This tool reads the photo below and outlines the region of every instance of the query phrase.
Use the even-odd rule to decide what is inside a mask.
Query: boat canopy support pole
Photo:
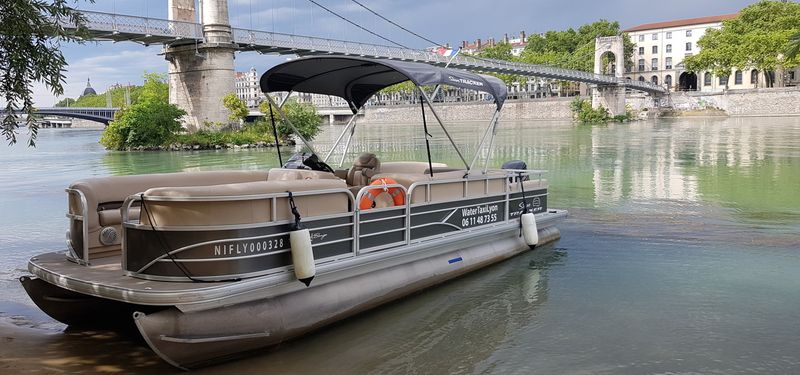
[[[487,174],[488,166],[492,158],[493,152],[493,145],[497,132],[498,124],[499,120],[495,120],[493,126],[488,148],[488,154],[485,161],[483,169],[483,173],[485,176],[486,172]]]
[[[462,161],[467,169],[467,174],[472,166],[467,163],[463,155],[444,125],[440,117],[433,106],[431,100],[420,86],[416,86],[424,100],[436,119],[445,134],[454,148],[459,157]]]
[[[423,98],[420,95],[420,102],[423,125],[424,134],[428,161],[429,167],[429,172],[431,178],[434,174],[433,170],[430,148],[429,139],[431,136],[428,131],[426,118],[425,113],[425,107]],[[422,89],[418,88],[421,93],[422,93]]]
[[[355,123],[358,112],[352,116],[346,125],[343,130],[338,137],[331,147],[331,148],[322,161],[327,163],[328,159],[331,157],[346,133],[349,129]],[[346,149],[344,152],[346,153]],[[360,113],[360,108],[359,111]]]
[[[491,120],[489,125],[486,129],[476,150],[476,153],[468,167],[470,170],[477,160],[483,148],[483,146],[488,135],[490,130],[492,129],[496,122],[499,117],[499,108],[494,113]]]
[[[356,123],[354,122],[353,121],[353,125],[350,129],[350,134],[345,145],[342,155],[339,162],[339,167],[341,168],[344,162],[344,160],[346,156],[349,149],[349,146],[355,132]]]
[[[298,130],[294,125],[288,118],[284,111],[281,109],[282,105],[286,103],[288,96],[282,102],[281,106],[277,105],[270,95],[266,95],[267,100],[274,106],[275,106],[277,111],[281,117],[289,126],[292,130],[304,144],[312,153],[316,154],[315,150],[307,140],[302,136]]]

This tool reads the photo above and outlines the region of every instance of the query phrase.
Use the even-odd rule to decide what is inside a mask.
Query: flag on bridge
[[[445,47],[441,46],[443,47],[439,47],[436,51],[437,54],[447,57],[453,56],[457,55],[459,51],[458,47],[454,49],[449,48]]]

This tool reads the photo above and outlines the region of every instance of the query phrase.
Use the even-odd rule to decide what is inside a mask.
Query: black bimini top
[[[260,86],[263,93],[286,91],[292,91],[332,95],[344,98],[349,104],[354,114],[365,104],[370,97],[380,90],[392,85],[410,80],[418,86],[441,84],[485,92],[492,95],[499,111],[507,97],[507,87],[499,78],[453,69],[443,68],[421,63],[403,61],[383,60],[345,56],[322,56],[302,58],[286,62],[273,67],[263,74],[260,80]]]

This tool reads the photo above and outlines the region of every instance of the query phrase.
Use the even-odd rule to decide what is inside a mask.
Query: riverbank
[[[694,92],[674,92],[657,104],[652,97],[639,93],[628,94],[626,98],[627,107],[637,115],[644,117],[681,117],[688,116],[717,117],[721,116],[740,117],[767,116],[800,116],[800,87],[730,90],[716,93]],[[524,100],[510,100],[505,103],[501,120],[570,120],[574,117],[569,105],[575,97],[562,97]],[[450,122],[472,121],[490,118],[494,108],[494,104],[470,102],[441,104],[437,103],[436,108],[443,121]],[[364,123],[408,123],[410,118],[420,116],[419,105],[405,105],[403,106],[372,106],[364,109]]]

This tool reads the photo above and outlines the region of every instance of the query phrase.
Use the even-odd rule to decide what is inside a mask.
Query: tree
[[[145,82],[138,102],[119,111],[115,118],[104,131],[99,142],[108,149],[119,150],[131,149],[137,147],[156,147],[168,144],[182,128],[179,119],[187,113],[174,105],[168,103],[167,85],[165,76],[153,73],[145,74]]]
[[[521,61],[534,64],[550,65],[562,68],[592,72],[594,68],[595,38],[600,37],[620,35],[619,23],[615,21],[600,20],[589,24],[583,25],[576,30],[571,28],[563,31],[548,31],[542,35],[538,34],[531,35],[521,57]],[[625,68],[633,66],[632,56],[634,49],[634,43],[628,37],[623,35]]]
[[[64,98],[57,103],[56,102],[55,107],[74,107],[76,102],[76,100],[71,98]]]
[[[2,119],[2,134],[10,144],[15,144],[19,118],[14,111],[19,110],[27,115],[27,124],[30,132],[29,145],[34,147],[38,128],[33,119],[34,109],[31,86],[33,82],[41,82],[55,95],[63,95],[64,69],[67,64],[60,50],[60,42],[81,42],[87,35],[84,27],[85,21],[81,13],[69,6],[70,1],[76,4],[78,0],[2,0],[0,4],[0,66],[3,70],[0,74],[0,95],[5,101],[6,116]],[[70,29],[64,26],[71,25]]]
[[[313,139],[321,130],[321,119],[314,106],[310,104],[300,103],[293,99],[289,99],[283,106],[282,109],[291,123],[295,126],[300,134],[308,140]],[[291,128],[282,118],[279,114],[276,108],[272,107],[272,112],[275,117],[279,138],[286,140],[293,132]],[[264,101],[259,106],[259,110],[267,116],[263,121],[271,121],[268,116],[270,115],[270,102]]]
[[[763,0],[741,10],[736,18],[724,21],[721,29],[710,29],[697,43],[701,49],[698,54],[688,57],[684,61],[687,70],[696,72],[708,71],[718,76],[727,76],[734,67],[743,68],[747,67],[766,72],[775,70],[785,66],[795,66],[800,64],[800,56],[790,54],[792,47],[790,37],[800,31],[800,4],[793,2],[769,1]]]
[[[238,97],[233,91],[223,97],[223,103],[224,107],[230,111],[229,120],[236,121],[240,124],[244,122],[249,113],[249,109],[245,104],[243,100]]]

